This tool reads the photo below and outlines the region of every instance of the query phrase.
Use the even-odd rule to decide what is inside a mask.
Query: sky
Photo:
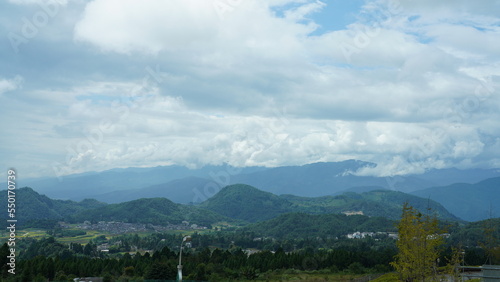
[[[95,0],[7,0],[0,2],[0,169],[15,168],[22,177],[59,177],[70,174],[127,167],[148,167],[177,164],[192,168],[226,163],[235,166],[279,166],[354,159],[372,162],[378,165],[358,172],[362,175],[392,176],[423,172],[434,168],[500,168],[500,0],[419,0],[323,0],[173,0],[169,1]]]

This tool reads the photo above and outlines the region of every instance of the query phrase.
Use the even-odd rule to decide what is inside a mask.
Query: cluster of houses
[[[82,224],[78,224],[77,228],[85,230],[96,230],[101,231],[108,232],[112,234],[120,234],[134,232],[152,231],[160,232],[170,230],[194,230],[207,229],[207,227],[196,225],[198,224],[190,224],[186,221],[184,221],[180,224],[169,224],[166,226],[162,226],[149,224],[131,223],[118,222],[110,221],[112,222],[101,221],[93,225],[90,221],[86,221]]]
[[[384,237],[386,236],[393,239],[398,239],[398,233],[396,232],[360,232],[358,231],[350,234],[348,234],[345,236],[349,239],[361,239],[369,237]]]

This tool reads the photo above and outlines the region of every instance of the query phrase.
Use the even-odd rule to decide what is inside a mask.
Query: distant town
[[[103,221],[93,224],[89,221],[85,221],[85,222],[76,226],[78,229],[87,230],[93,230],[111,233],[112,234],[120,234],[136,232],[141,232],[152,231],[161,232],[171,230],[203,230],[208,228],[204,226],[200,226],[196,224],[191,224],[187,221],[184,221],[180,224],[169,224],[165,226],[155,225],[151,224],[129,223],[111,221],[109,222]],[[59,226],[63,228],[68,228],[69,226],[62,221]]]

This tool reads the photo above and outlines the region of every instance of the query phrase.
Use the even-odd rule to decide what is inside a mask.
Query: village
[[[203,230],[208,228],[204,226],[200,226],[196,224],[191,224],[187,221],[184,221],[180,224],[169,224],[165,226],[156,225],[150,224],[130,223],[110,221],[111,222],[101,221],[94,224],[86,220],[85,222],[76,226],[78,229],[87,230],[94,230],[98,231],[107,232],[111,234],[121,234],[135,232],[148,232],[152,231],[161,232],[171,230]],[[65,227],[62,224],[61,227]]]

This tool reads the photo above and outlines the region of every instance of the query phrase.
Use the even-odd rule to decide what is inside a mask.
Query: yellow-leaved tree
[[[398,229],[399,237],[397,242],[398,252],[395,258],[395,261],[391,263],[398,273],[401,281],[425,281],[435,279],[437,275],[437,264],[439,256],[439,247],[443,242],[438,224],[438,220],[435,216],[427,215],[423,215],[407,203],[404,204],[401,220],[398,225]]]

